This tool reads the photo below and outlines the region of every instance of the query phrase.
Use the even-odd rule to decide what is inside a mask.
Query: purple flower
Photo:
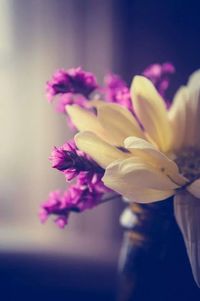
[[[91,174],[98,173],[102,175],[104,170],[100,167],[82,151],[78,150],[74,142],[75,141],[71,141],[66,143],[63,146],[59,147],[54,147],[51,154],[50,158],[49,158],[52,164],[52,167],[58,169],[58,170],[63,172],[68,182],[69,181],[71,180],[75,177],[81,172],[86,171],[84,172],[88,172]]]
[[[129,89],[127,85],[121,78],[121,77],[115,74],[107,74],[104,79],[105,85],[105,89],[104,87],[103,92],[105,95],[105,100],[109,102],[117,103],[125,107],[130,110],[132,110],[132,106],[131,102],[130,93]]]
[[[68,188],[68,190],[62,193],[59,191],[55,191],[50,193],[48,198],[42,205],[39,212],[39,217],[41,222],[43,223],[52,215],[56,216],[55,222],[60,228],[64,228],[64,226],[68,223],[68,219],[71,212],[76,212],[76,213],[84,211],[100,204],[103,200],[102,198],[105,193],[109,191],[104,185],[101,179],[102,176],[95,174],[91,175],[91,174],[87,172],[83,172],[78,175],[76,183]]]
[[[148,67],[143,71],[143,75],[150,79],[154,85],[157,89],[160,94],[164,97],[165,97],[166,90],[168,89],[170,81],[170,74],[171,76],[174,72],[175,74],[175,67],[170,63],[166,63],[162,64],[153,64]]]
[[[66,71],[62,69],[57,71],[53,76],[51,80],[47,82],[46,88],[47,98],[51,103],[53,97],[58,94],[67,94],[65,93],[79,94],[83,95],[87,99],[91,93],[97,88],[97,83],[96,79],[93,75],[92,73],[84,71],[79,67],[77,68],[73,68]]]
[[[73,166],[74,164],[74,160],[76,156],[76,151],[75,147],[72,142],[67,142],[69,143],[65,143],[63,146],[59,147],[54,147],[52,151],[51,155],[49,159],[51,162],[52,163],[52,167],[62,171],[63,170],[68,169],[68,168]]]

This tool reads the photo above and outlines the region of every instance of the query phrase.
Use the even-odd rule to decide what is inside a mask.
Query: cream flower
[[[200,70],[191,76],[187,85],[179,89],[174,98],[171,108],[167,111],[163,100],[153,85],[147,78],[140,76],[134,77],[131,87],[131,94],[134,108],[137,118],[126,109],[116,104],[105,104],[101,102],[96,104],[97,116],[77,106],[68,106],[67,110],[74,123],[81,132],[74,136],[77,146],[92,157],[96,162],[106,170],[103,179],[105,185],[119,193],[128,200],[144,203],[159,201],[175,195],[175,210],[176,218],[183,234],[196,281],[200,284],[200,244],[199,240],[200,234],[200,216],[192,211],[198,207],[200,211],[200,133],[199,125],[200,107]],[[186,203],[191,201],[192,207]],[[190,209],[183,211],[188,205]],[[196,228],[193,226],[196,221]]]
[[[180,89],[175,96],[172,106],[169,111],[167,111],[163,100],[149,80],[141,76],[136,76],[133,80],[131,88],[134,110],[136,113],[137,118],[130,112],[121,106],[116,104],[110,104],[96,103],[97,111],[97,115],[75,105],[66,107],[68,112],[76,126],[81,132],[75,136],[75,140],[78,147],[89,155],[101,166],[106,170],[103,179],[105,185],[123,195],[127,200],[141,202],[153,202],[162,200],[179,192],[182,189],[186,189],[196,197],[200,197],[200,191],[196,187],[196,177],[188,176],[188,166],[183,165],[183,152],[190,164],[191,149],[197,153],[199,141],[194,138],[198,136],[197,116],[196,115],[198,104],[198,87],[195,83],[200,75],[199,71],[191,77],[187,86]],[[189,139],[185,133],[190,137]]]

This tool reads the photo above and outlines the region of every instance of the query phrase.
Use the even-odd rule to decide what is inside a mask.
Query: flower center
[[[183,149],[180,153],[177,154],[177,159],[176,157],[175,161],[179,168],[182,175],[192,182],[198,178],[200,178],[200,150],[192,147],[191,147]]]

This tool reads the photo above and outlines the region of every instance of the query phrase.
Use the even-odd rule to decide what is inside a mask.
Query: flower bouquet
[[[183,236],[195,281],[200,287],[200,138],[199,124],[200,104],[200,71],[193,73],[190,77],[187,85],[180,88],[175,95],[173,101],[167,100],[166,93],[171,75],[175,70],[171,63],[150,65],[140,76],[135,76],[130,87],[118,76],[114,74],[107,74],[104,80],[104,86],[99,86],[94,76],[80,68],[56,71],[51,80],[47,82],[47,97],[50,102],[54,102],[57,111],[66,114],[67,122],[69,127],[78,131],[73,140],[67,142],[59,147],[54,147],[50,159],[53,167],[62,172],[67,181],[73,182],[64,192],[57,191],[51,192],[48,198],[42,205],[39,213],[41,222],[45,222],[50,215],[56,216],[55,223],[62,228],[68,223],[69,216],[73,213],[79,213],[120,196],[127,204],[127,208],[122,214],[120,219],[123,226],[129,229],[128,236],[135,246],[143,246],[150,236],[158,234],[159,230],[167,226],[163,215],[170,213],[174,216]],[[124,256],[131,253],[123,253],[121,261],[123,267],[130,264],[130,259],[124,263]],[[135,261],[137,256],[133,255]]]

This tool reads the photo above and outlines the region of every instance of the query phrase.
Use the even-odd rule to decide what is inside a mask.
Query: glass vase
[[[118,301],[151,301],[196,300],[200,300],[200,291],[194,282],[192,274],[181,233],[177,225],[173,212],[173,199],[171,198],[163,202],[159,202],[152,204],[133,204],[126,210],[127,218],[122,218],[122,222],[124,229],[124,235],[119,262],[119,270]]]

